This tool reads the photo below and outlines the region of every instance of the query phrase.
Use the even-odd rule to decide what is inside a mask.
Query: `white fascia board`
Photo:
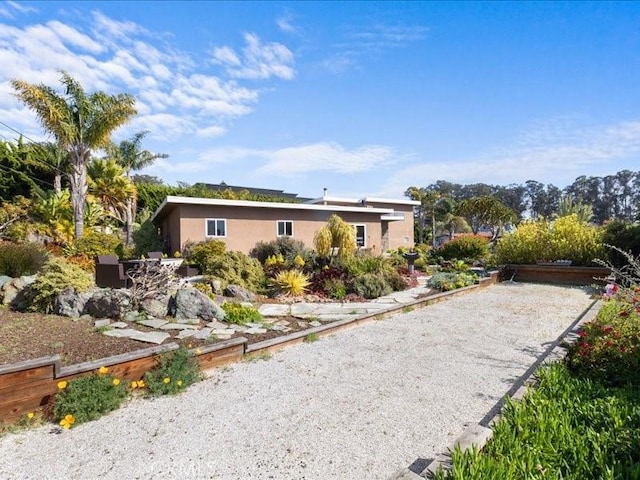
[[[392,214],[384,214],[381,216],[381,220],[390,221],[404,221],[405,217],[403,214],[394,213]]]
[[[319,211],[338,212],[345,212],[387,214],[393,214],[393,209],[389,208],[377,208],[357,207],[334,205],[321,205],[302,203],[287,203],[256,201],[216,199],[193,197],[167,196],[151,218],[152,222],[166,206],[170,204],[193,205],[202,205],[234,207],[243,207],[260,208]]]
[[[321,197],[309,200],[303,203],[307,204],[320,204],[326,202],[334,202],[345,203],[360,204],[360,199],[341,197],[333,197],[327,196],[325,197]]]
[[[416,206],[421,205],[419,201],[412,200],[396,199],[381,198],[371,197],[365,197],[363,200],[367,202],[384,203],[392,204],[407,205],[411,205]]]

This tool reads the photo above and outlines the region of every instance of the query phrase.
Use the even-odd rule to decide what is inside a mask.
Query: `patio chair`
[[[96,285],[101,288],[126,288],[128,285],[128,279],[125,274],[123,266],[118,260],[117,256],[113,255],[98,255],[95,259],[95,277]]]

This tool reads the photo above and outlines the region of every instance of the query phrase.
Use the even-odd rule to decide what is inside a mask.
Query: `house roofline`
[[[150,220],[153,222],[167,206],[171,204],[178,205],[200,205],[219,206],[242,207],[264,208],[319,211],[368,213],[385,215],[393,214],[393,209],[389,208],[372,208],[357,206],[327,205],[323,205],[304,203],[269,202],[261,201],[217,199],[195,197],[167,196],[153,214]]]
[[[323,196],[325,197],[314,198],[303,203],[308,204],[320,204],[324,202],[331,202],[350,203],[356,205],[361,205],[364,203],[369,202],[393,204],[418,206],[421,202],[413,200],[394,199],[375,197],[366,197],[359,199],[343,197],[339,197]]]

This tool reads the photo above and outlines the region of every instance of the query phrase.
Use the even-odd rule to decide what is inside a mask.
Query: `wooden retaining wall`
[[[553,265],[536,265],[510,264],[504,266],[500,273],[501,282],[511,280],[518,282],[527,282],[550,283],[577,285],[582,285],[603,284],[607,282],[603,279],[609,276],[611,273],[609,269],[602,267],[584,267]]]
[[[109,374],[129,381],[142,379],[145,373],[157,365],[160,355],[178,348],[177,344],[172,343],[143,349],[94,361],[67,366],[61,366],[59,355],[0,366],[0,423],[14,423],[23,415],[46,407],[52,397],[58,390],[58,382],[93,373],[103,366],[109,368]],[[498,272],[493,272],[490,277],[480,279],[479,284],[447,292],[439,293],[422,298],[408,304],[402,304],[373,313],[366,314],[343,320],[337,321],[250,345],[247,339],[243,337],[218,342],[192,350],[203,372],[256,355],[273,351],[304,342],[309,335],[325,336],[334,334],[343,330],[386,318],[395,314],[441,301],[457,295],[463,295],[496,283],[498,278]]]

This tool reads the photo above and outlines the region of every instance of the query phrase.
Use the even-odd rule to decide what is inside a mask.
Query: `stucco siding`
[[[171,211],[163,223],[169,228],[172,247],[179,244],[182,249],[186,243],[206,240],[206,219],[220,219],[226,221],[226,237],[212,237],[226,242],[228,250],[236,250],[248,253],[258,241],[269,241],[277,239],[277,221],[291,221],[293,228],[293,238],[304,242],[307,246],[312,247],[315,232],[325,224],[331,213],[327,211],[298,211],[289,209],[238,207],[199,205],[181,205]],[[365,225],[366,229],[366,247],[380,250],[382,230],[381,230],[380,213],[340,212],[339,214],[347,223]]]

